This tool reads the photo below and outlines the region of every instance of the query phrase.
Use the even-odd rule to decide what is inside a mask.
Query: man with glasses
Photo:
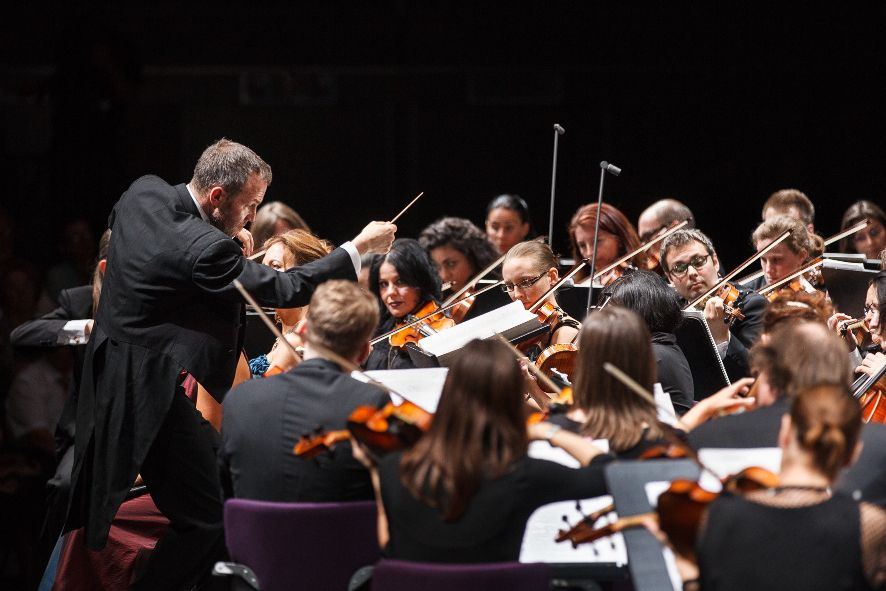
[[[730,323],[722,299],[711,296],[705,303],[704,314],[729,377],[733,381],[749,375],[748,350],[758,339],[762,330],[762,317],[768,303],[765,298],[750,290],[740,289],[740,296],[732,307],[738,307],[744,316],[743,320],[736,318]],[[691,302],[706,293],[720,281],[719,272],[720,263],[710,239],[698,229],[681,229],[666,238],[661,245],[660,254],[661,265],[667,278],[686,302]]]

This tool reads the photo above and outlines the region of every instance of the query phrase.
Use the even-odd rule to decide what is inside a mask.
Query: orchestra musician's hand
[[[741,410],[749,410],[753,408],[756,401],[753,396],[747,396],[754,381],[754,378],[743,378],[705,398],[696,404],[685,414],[679,419],[678,426],[685,430],[690,431],[706,421],[721,414],[727,414]]]
[[[240,243],[244,256],[248,257],[251,256],[254,250],[254,240],[250,231],[245,228],[242,228],[233,239]]]
[[[526,361],[520,359],[519,363],[524,380],[525,396],[527,404],[540,410],[544,410],[550,401],[557,397],[555,394],[545,392],[538,383],[537,379],[533,373],[529,371]]]
[[[852,317],[843,313],[838,312],[827,318],[827,323],[828,329],[833,331],[842,337],[849,351],[854,350],[858,345],[855,336],[852,332],[847,330],[845,334],[841,334],[840,325],[843,321],[852,320]]]
[[[729,328],[725,321],[726,315],[723,300],[716,296],[711,298],[705,303],[704,315],[710,329],[711,334],[717,344],[725,342],[729,339]]]
[[[886,356],[882,353],[872,353],[865,356],[861,364],[855,368],[855,372],[860,372],[865,374],[871,376],[886,363]]]
[[[94,325],[94,320],[92,319],[88,319],[84,327],[84,333],[87,338],[87,341],[90,336]]]
[[[681,554],[675,550],[668,537],[661,529],[657,520],[654,516],[650,515],[643,519],[643,525],[657,540],[661,544],[670,548],[673,552],[677,569],[685,590],[698,589],[699,567],[692,559]]]
[[[385,222],[373,221],[368,224],[352,242],[361,255],[369,253],[384,254],[388,253],[395,238],[397,226],[389,222]]]

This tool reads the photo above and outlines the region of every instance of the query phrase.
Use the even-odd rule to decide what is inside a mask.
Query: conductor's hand
[[[254,242],[252,234],[246,228],[242,228],[234,237],[241,245],[244,256],[248,257],[252,255],[254,248]]]
[[[361,255],[369,253],[384,254],[388,253],[394,240],[397,228],[394,223],[373,221],[368,224],[352,242]]]

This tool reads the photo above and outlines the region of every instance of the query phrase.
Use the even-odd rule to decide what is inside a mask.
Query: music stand
[[[682,323],[675,332],[678,345],[686,357],[693,377],[695,400],[700,400],[731,384],[703,312],[699,310],[684,310]]]
[[[825,259],[822,266],[821,270],[827,290],[836,310],[856,318],[862,318],[864,314],[863,309],[869,281],[880,271],[866,268],[864,264],[858,262],[852,263],[839,260]]]
[[[678,479],[697,480],[700,470],[695,463],[687,459],[664,459],[660,460],[628,461],[614,461],[605,468],[605,478],[619,516],[624,517],[652,512],[653,508],[646,493],[646,484],[654,482],[668,482]],[[662,546],[650,532],[644,528],[628,528],[622,531],[628,555],[628,565],[634,590],[639,591],[674,591],[663,552]]]

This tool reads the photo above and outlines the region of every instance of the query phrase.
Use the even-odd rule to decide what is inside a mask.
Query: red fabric
[[[113,522],[106,547],[98,552],[85,547],[83,529],[75,530],[66,535],[52,591],[92,591],[99,589],[110,591],[128,589],[136,564],[145,560],[168,525],[168,521],[159,511],[148,494],[123,502]]]

